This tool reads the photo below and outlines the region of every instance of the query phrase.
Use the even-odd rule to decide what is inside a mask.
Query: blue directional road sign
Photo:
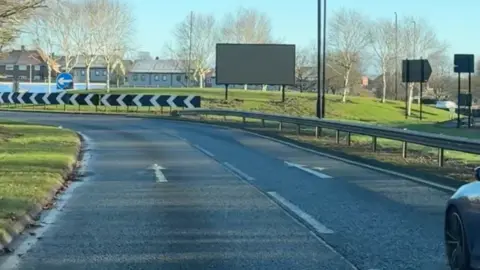
[[[56,86],[57,90],[62,90],[73,89],[73,76],[69,73],[61,73],[57,76],[56,81]]]

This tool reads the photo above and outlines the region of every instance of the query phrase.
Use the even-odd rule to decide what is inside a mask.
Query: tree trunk
[[[107,65],[106,67],[107,71],[106,80],[107,93],[110,93],[110,65],[107,61]]]
[[[344,76],[344,88],[343,92],[342,101],[344,103],[346,103],[346,98],[349,91],[349,79],[350,69],[347,69]]]
[[[413,99],[413,84],[411,85],[409,85],[408,89],[409,93],[408,94],[407,111],[407,115],[410,116],[411,114],[412,105]]]
[[[200,74],[199,75],[199,88],[203,88],[204,84],[204,74],[202,73]]]
[[[86,78],[85,76],[86,80],[85,82],[86,88],[84,88],[88,91],[89,90],[90,82],[90,65],[89,63],[86,67]]]
[[[383,84],[382,95],[381,102],[384,103],[386,102],[386,98],[387,82],[386,74],[386,70],[384,67],[384,71],[382,76]]]
[[[47,64],[47,73],[48,71],[47,77],[48,77],[47,81],[47,85],[48,89],[47,88],[47,93],[51,93],[51,84],[52,70],[51,66]]]

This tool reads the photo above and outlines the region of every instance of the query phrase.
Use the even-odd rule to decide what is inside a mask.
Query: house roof
[[[11,64],[12,65],[36,65],[44,63],[39,59],[41,59],[39,54],[38,51],[34,50],[12,50],[12,51],[5,53],[4,57],[0,58],[0,64],[5,65]]]
[[[90,67],[91,68],[105,68],[106,66],[106,62],[103,55],[99,55]],[[77,68],[86,68],[85,61],[85,57],[81,56],[78,56],[78,60],[76,65],[74,66]],[[65,64],[65,56],[61,56],[57,61],[58,64],[62,66],[66,65]]]
[[[137,73],[180,73],[184,72],[178,62],[174,60],[170,59],[160,60],[139,60],[134,62],[130,72]]]

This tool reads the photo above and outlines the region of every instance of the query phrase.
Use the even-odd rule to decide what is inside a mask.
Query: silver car
[[[475,177],[477,181],[466,184],[460,187],[451,197],[447,203],[445,215],[444,229],[446,254],[450,268],[453,270],[465,270],[480,269],[480,167],[476,167],[474,171]]]

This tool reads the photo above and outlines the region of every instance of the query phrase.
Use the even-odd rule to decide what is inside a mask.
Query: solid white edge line
[[[223,162],[223,165],[228,169],[236,174],[240,177],[246,180],[250,181],[254,181],[255,179],[252,177],[243,172],[229,163],[227,162]]]
[[[194,147],[201,152],[210,157],[214,157],[214,155],[212,153],[198,145],[197,146],[196,144],[192,146]]]
[[[154,164],[153,167],[154,172],[156,180],[156,182],[162,182],[160,183],[168,182],[168,181],[162,171],[161,172],[162,167],[157,165],[158,164]]]
[[[269,195],[280,204],[287,208],[305,222],[314,228],[317,233],[324,234],[333,234],[334,232],[323,224],[318,221],[310,215],[302,210],[298,207],[287,200],[277,193],[275,192],[267,192],[268,196]]]

